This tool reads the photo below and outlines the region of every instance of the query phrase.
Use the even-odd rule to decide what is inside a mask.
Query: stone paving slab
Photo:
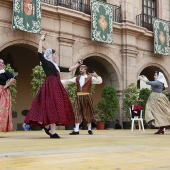
[[[144,131],[135,130],[132,132],[129,130],[94,130],[94,135],[88,135],[86,130],[80,131],[80,135],[72,136],[68,135],[70,131],[68,130],[58,130],[58,133],[61,137],[61,139],[51,139],[42,131],[20,131],[5,133],[0,132],[0,170],[65,170],[170,170],[170,131],[166,131],[165,135],[154,135],[155,130],[149,130]]]

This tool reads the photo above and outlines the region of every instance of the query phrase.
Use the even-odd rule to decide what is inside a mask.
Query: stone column
[[[136,50],[128,48],[124,48],[121,50],[122,56],[122,64],[123,80],[123,85],[124,89],[130,85],[132,83],[136,83],[137,79],[137,73],[136,62],[136,58],[139,52]]]

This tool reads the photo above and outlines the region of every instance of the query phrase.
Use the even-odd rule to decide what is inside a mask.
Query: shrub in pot
[[[17,83],[15,82],[14,84],[9,87],[11,95],[12,105],[12,110],[14,111],[15,106],[16,102],[16,96],[17,92],[16,87]],[[4,68],[4,69],[9,71],[10,72],[15,76],[19,75],[18,74],[18,73],[14,71],[14,69],[9,65],[11,64],[6,64]]]
[[[117,116],[118,114],[118,99],[116,95],[116,89],[114,87],[110,86],[104,86],[102,90],[102,98],[97,104],[95,108],[96,112],[96,118],[98,118],[98,121],[101,121],[105,122],[112,121],[112,123]],[[114,128],[114,123],[113,126]]]

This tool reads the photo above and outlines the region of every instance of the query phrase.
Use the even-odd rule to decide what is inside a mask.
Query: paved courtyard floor
[[[86,130],[81,130],[80,135],[72,136],[68,135],[70,131],[68,130],[58,130],[58,133],[62,139],[51,139],[46,135],[44,131],[20,131],[5,133],[0,132],[0,170],[170,170],[170,130],[167,130],[164,135],[154,135],[155,130],[149,129],[144,132],[135,129],[132,133],[130,130],[94,130],[94,135],[88,135]]]

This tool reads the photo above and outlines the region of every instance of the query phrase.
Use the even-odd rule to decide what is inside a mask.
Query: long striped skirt
[[[146,106],[145,114],[145,118],[146,122],[148,122],[154,119],[153,124],[156,127],[166,126],[170,125],[170,103],[166,96],[162,93],[160,93],[152,92],[148,99]]]
[[[12,118],[11,97],[10,90],[8,89],[3,89],[3,87],[4,86],[0,85],[0,132],[5,132],[12,131],[13,129]]]
[[[82,123],[80,122],[85,121],[87,123],[95,122],[95,114],[93,106],[93,102],[91,97],[92,96],[88,94],[86,95],[77,95],[77,96],[74,103],[74,109],[75,119],[75,123]]]
[[[69,125],[74,123],[75,122],[73,110],[69,97],[60,80],[60,77],[56,77],[56,76],[51,75],[47,77],[46,77],[45,81],[40,89],[38,93],[35,97],[33,101],[30,109],[25,118],[24,122],[33,126],[44,126],[55,123],[57,125]]]

